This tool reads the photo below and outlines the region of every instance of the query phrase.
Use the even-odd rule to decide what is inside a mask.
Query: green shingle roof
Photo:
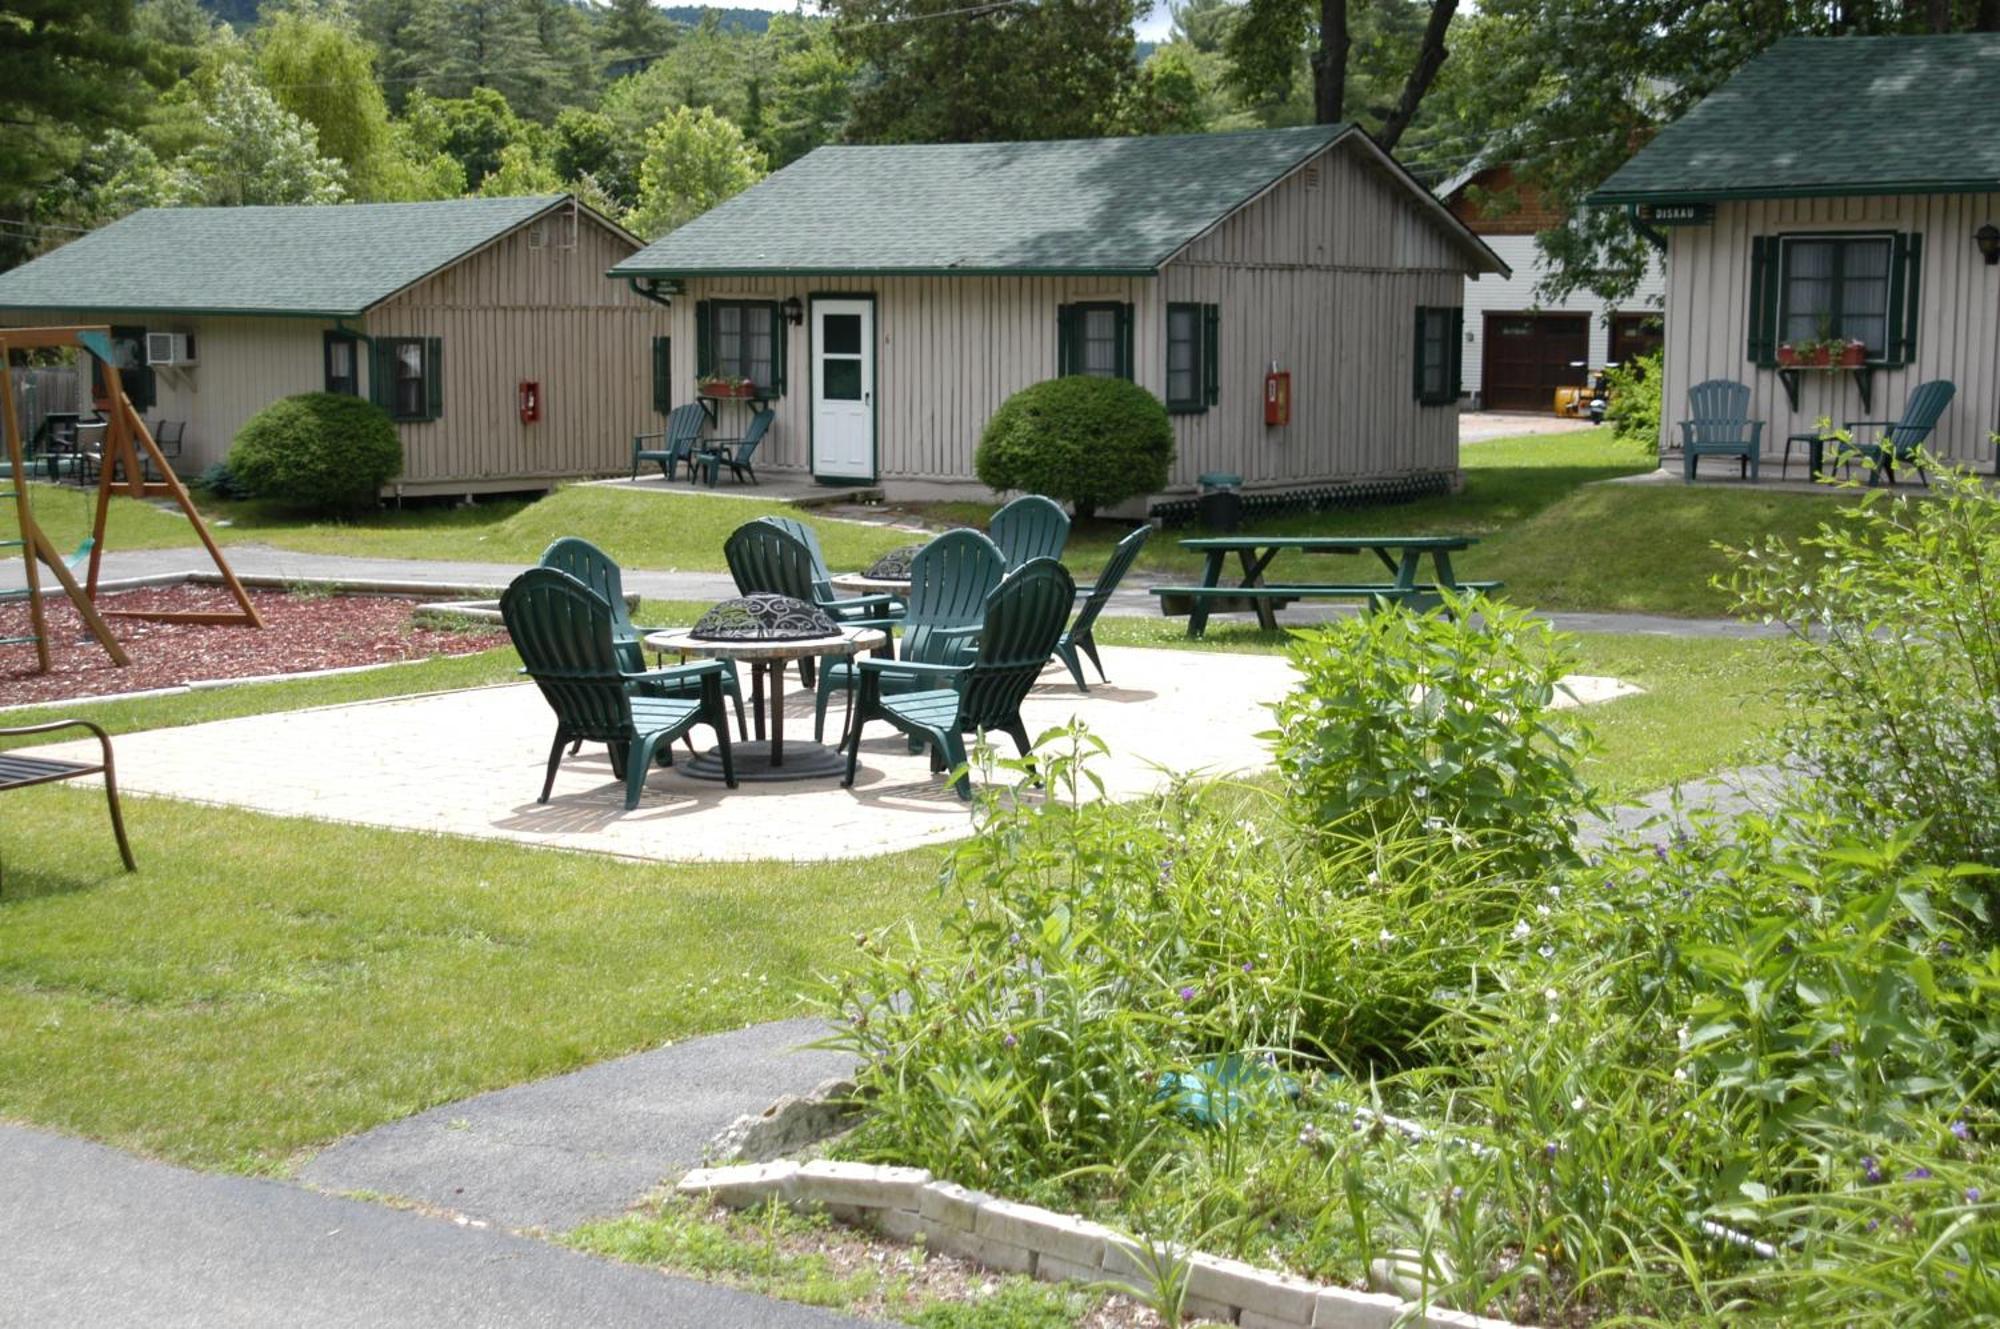
[[[953,145],[839,146],[821,148],[615,266],[613,275],[707,275],[879,273],[1072,273],[1149,274],[1186,243],[1351,130],[1344,124],[1224,134]]]
[[[1776,43],[1654,139],[1588,197],[1595,204],[1823,195],[1869,195],[2000,190],[2000,33],[1896,37],[1788,38]]]
[[[0,308],[124,312],[224,313],[354,316],[565,200],[559,196],[483,198],[418,203],[146,209],[130,215],[0,276]]]

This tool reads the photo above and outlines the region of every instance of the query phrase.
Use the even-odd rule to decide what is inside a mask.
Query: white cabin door
[[[813,472],[816,479],[872,481],[876,478],[874,301],[865,299],[814,298],[811,311],[812,427]]]

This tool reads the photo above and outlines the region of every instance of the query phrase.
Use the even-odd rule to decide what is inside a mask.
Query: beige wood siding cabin
[[[190,475],[225,457],[242,423],[277,398],[328,388],[328,334],[356,334],[355,392],[375,395],[373,341],[410,338],[437,348],[436,418],[399,420],[406,467],[389,492],[412,495],[544,490],[562,479],[621,472],[629,463],[632,433],[659,427],[651,381],[653,339],[667,332],[667,311],[601,275],[641,246],[637,239],[566,196],[315,208],[185,209],[141,212],[0,277],[0,319],[11,325],[89,323],[192,337],[195,364],[153,369],[149,419],[187,422],[179,469]],[[524,381],[540,387],[540,420],[522,422],[519,397]],[[163,282],[145,269],[181,255]],[[255,302],[271,307],[253,312],[210,312]]]
[[[1788,435],[1813,431],[1818,421],[1895,420],[1918,383],[1951,380],[1957,391],[1926,446],[1939,455],[1984,469],[1996,459],[1991,433],[2000,426],[2000,156],[2000,33],[1903,37],[1786,39],[1752,61],[1719,90],[1659,135],[1589,198],[1593,204],[1625,208],[1667,248],[1663,448],[1675,448],[1690,386],[1714,378],[1746,383],[1752,390],[1752,417],[1765,420],[1764,454],[1780,457]],[[1786,371],[1779,365],[1779,344],[1812,336],[1815,322],[1868,345],[1862,370]],[[1830,282],[1785,255],[1799,241],[1825,254],[1832,239],[1876,247],[1855,281]],[[1802,477],[1804,446],[1798,445],[1790,477]]]
[[[879,483],[894,497],[983,493],[973,476],[973,450],[989,417],[1014,391],[1064,372],[1059,310],[1096,305],[1129,308],[1130,377],[1167,400],[1168,305],[1214,306],[1213,403],[1172,413],[1178,450],[1167,494],[1190,491],[1203,472],[1238,473],[1248,489],[1276,493],[1409,480],[1454,483],[1458,467],[1456,401],[1424,404],[1414,390],[1417,309],[1459,307],[1465,277],[1505,267],[1361,133],[1328,126],[1237,135],[970,146],[823,149],[612,270],[672,302],[672,393],[687,401],[715,348],[702,349],[703,312],[741,301],[782,310],[790,300],[802,321],[776,323],[786,383],[769,401],[776,419],[756,462],[760,468]],[[832,475],[814,448],[822,397],[814,309],[847,296],[873,307],[873,465]],[[1265,425],[1264,376],[1273,363],[1291,373],[1291,423]],[[756,403],[713,402],[723,436],[740,434]]]

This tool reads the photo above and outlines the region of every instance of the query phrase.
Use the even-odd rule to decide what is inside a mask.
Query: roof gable
[[[834,146],[819,149],[613,267],[613,275],[708,275],[878,273],[1053,273],[1150,274],[1186,244],[1352,130],[1347,124],[1317,126],[1223,134],[956,145]]]
[[[514,198],[478,198],[418,203],[143,209],[0,276],[0,308],[84,311],[355,316],[568,200],[565,195]]]
[[[1824,195],[1828,196],[2000,190],[2000,33],[1902,37],[1790,38],[1778,41],[1654,139],[1588,197],[1591,204]]]

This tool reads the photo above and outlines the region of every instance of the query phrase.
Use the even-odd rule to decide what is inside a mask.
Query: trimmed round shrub
[[[1076,375],[1045,381],[1021,390],[1008,399],[990,419],[975,453],[975,475],[993,490],[1039,493],[1071,504],[1079,517],[1090,517],[1097,509],[1165,488],[1174,454],[1173,436],[1165,406],[1147,390],[1127,380]]]
[[[252,417],[239,432],[226,464],[236,484],[258,497],[295,508],[331,511],[353,510],[374,504],[383,485],[402,470],[402,447],[390,418],[380,407],[354,396],[309,392],[279,400]]]

